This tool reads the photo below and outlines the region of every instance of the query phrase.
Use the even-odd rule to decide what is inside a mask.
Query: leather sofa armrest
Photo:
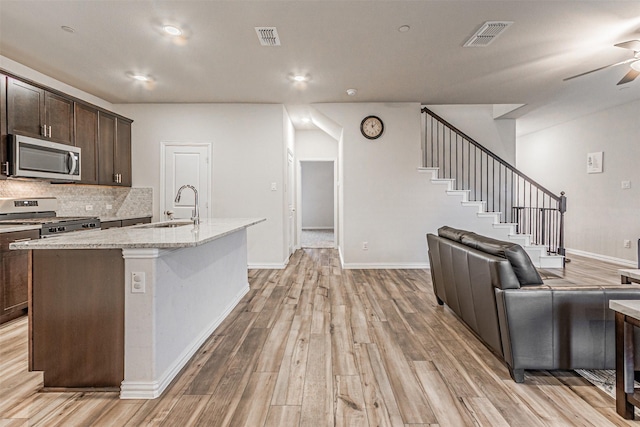
[[[546,289],[522,288],[518,290],[504,290],[496,289],[496,298],[505,360],[512,369],[613,369],[615,365],[615,342],[614,317],[612,311],[607,307],[611,299],[640,299],[640,287],[626,287],[610,288],[573,285]],[[640,338],[640,331],[636,330],[636,336]]]
[[[496,288],[496,303],[498,312],[503,350],[506,362],[512,370],[528,369],[534,366],[538,369],[552,369],[554,365],[553,312],[553,300],[552,293],[548,289],[530,290],[512,289],[502,290]]]

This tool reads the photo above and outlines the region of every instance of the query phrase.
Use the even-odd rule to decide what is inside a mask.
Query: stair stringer
[[[469,222],[461,225],[445,224],[453,227],[466,229],[484,235],[501,240],[511,241],[522,246],[530,257],[534,265],[539,268],[562,268],[564,264],[564,257],[559,255],[549,255],[545,246],[531,244],[531,235],[517,233],[517,224],[500,222],[501,212],[486,212],[486,201],[469,201],[469,190],[455,190],[455,179],[444,179],[438,177],[439,168],[418,168],[419,172],[430,176],[428,178],[432,184],[444,187],[444,192],[447,196],[460,199],[460,208],[469,212]]]

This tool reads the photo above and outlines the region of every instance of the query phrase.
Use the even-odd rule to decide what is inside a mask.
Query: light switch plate
[[[131,272],[131,293],[145,293],[145,272]]]

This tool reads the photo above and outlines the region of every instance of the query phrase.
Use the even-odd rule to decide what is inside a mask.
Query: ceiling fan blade
[[[638,60],[636,58],[632,58],[632,59],[630,59],[613,64],[608,65],[595,69],[576,75],[563,79],[563,81],[567,81],[579,77],[605,69],[621,65],[630,63]]]
[[[616,84],[618,85],[625,84],[630,82],[640,75],[640,71],[637,71],[633,69],[632,69]]]
[[[616,44],[614,46],[627,49],[630,49],[634,51],[640,51],[640,40],[631,40],[629,41],[628,41]]]

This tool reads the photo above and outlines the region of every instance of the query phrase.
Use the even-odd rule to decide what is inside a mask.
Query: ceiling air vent
[[[277,31],[276,27],[254,27],[261,45],[264,46],[279,46],[281,45],[279,37]]]
[[[484,47],[490,44],[514,22],[507,21],[489,21],[484,23],[481,27],[463,46],[466,47]]]

